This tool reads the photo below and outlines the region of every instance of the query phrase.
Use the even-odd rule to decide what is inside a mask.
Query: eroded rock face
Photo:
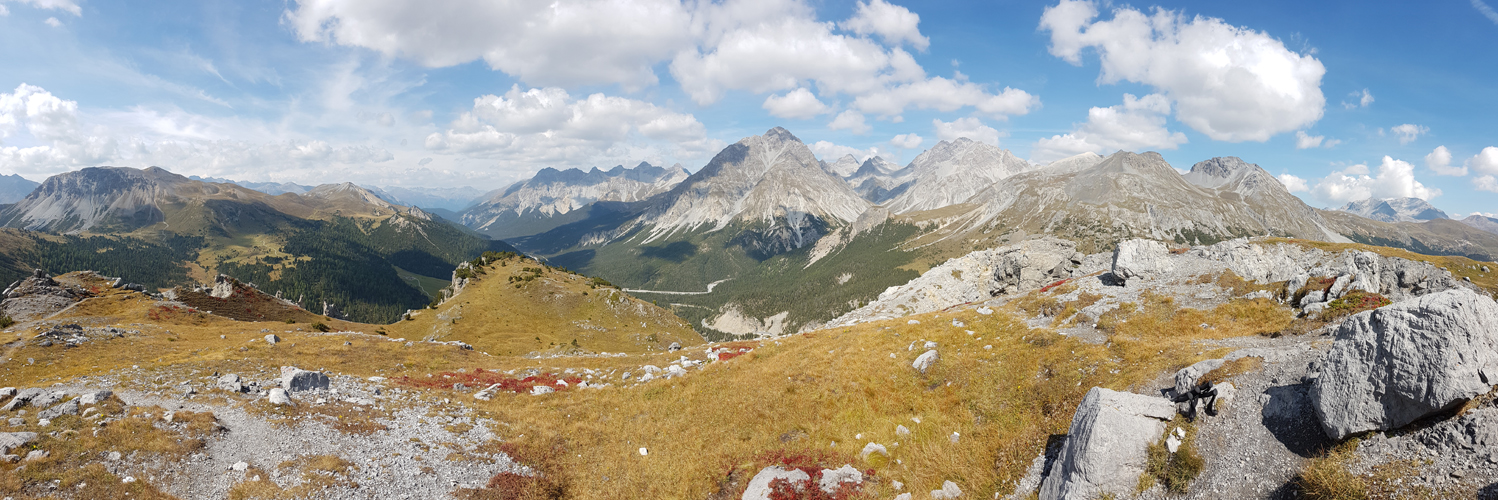
[[[1151,279],[1168,273],[1174,268],[1169,258],[1169,250],[1162,242],[1152,240],[1135,239],[1120,242],[1113,255],[1112,266],[1112,272],[1116,277],[1127,280],[1136,278]]]
[[[1421,418],[1455,407],[1474,397],[1489,392],[1498,379],[1498,304],[1488,297],[1466,289],[1457,289],[1432,294],[1354,315],[1341,325],[1310,392],[1313,406],[1327,436],[1338,440],[1359,432],[1400,428]]]
[[[1132,494],[1146,465],[1148,445],[1159,441],[1165,429],[1165,422],[1175,416],[1175,405],[1163,398],[1116,391],[1094,386],[1086,395],[1076,411],[1065,441],[1050,474],[1041,485],[1040,498],[1044,500],[1082,498],[1095,498],[1108,492],[1123,497]]]
[[[293,392],[305,391],[317,389],[327,390],[329,385],[329,377],[319,372],[308,371],[293,367],[282,367],[281,385],[286,391]]]

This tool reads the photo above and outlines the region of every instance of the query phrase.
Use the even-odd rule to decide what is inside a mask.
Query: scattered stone
[[[77,415],[79,411],[78,399],[74,399],[54,406],[38,413],[38,418],[51,420],[64,415]]]
[[[912,364],[913,368],[924,374],[935,364],[939,357],[937,350],[931,349],[919,356]]]
[[[266,399],[271,405],[291,405],[293,404],[286,390],[279,387],[271,388]]]
[[[960,433],[954,431],[949,437],[950,442],[954,443],[958,443],[960,439]]]
[[[8,453],[12,450],[20,448],[32,442],[37,438],[37,434],[32,432],[11,432],[9,433],[0,433],[0,454],[4,454]]]
[[[920,321],[912,319],[913,320],[908,320],[907,324],[914,325],[919,325],[920,323]]]
[[[1311,403],[1328,437],[1339,440],[1359,432],[1399,428],[1423,417],[1448,410],[1490,390],[1498,380],[1498,334],[1491,327],[1498,323],[1498,304],[1488,297],[1466,289],[1453,289],[1353,315],[1338,328],[1335,340],[1310,388]]]
[[[34,399],[42,395],[47,392],[45,389],[33,388],[20,389],[11,399],[7,404],[0,408],[0,410],[9,411],[14,411],[27,405]]]
[[[1174,404],[1164,398],[1114,391],[1094,386],[1086,395],[1076,411],[1067,435],[1050,473],[1042,483],[1039,498],[1045,500],[1076,498],[1094,498],[1107,494],[1123,497],[1132,496],[1147,462],[1147,446],[1158,441],[1165,430],[1165,423],[1176,415]]]
[[[993,309],[989,307],[986,306],[982,307],[976,308],[976,312],[983,315],[990,315],[993,313]]]
[[[866,444],[860,453],[860,458],[866,460],[872,454],[877,453],[886,457],[888,457],[889,453],[886,447],[877,443],[870,442]]]
[[[16,394],[17,390],[15,387],[5,387],[0,389],[0,398],[5,398],[13,396]]]
[[[93,391],[86,391],[79,396],[78,402],[83,405],[93,405],[101,403],[109,398],[114,394],[109,390],[95,390]]]
[[[742,497],[742,500],[771,500],[773,492],[772,483],[778,480],[783,480],[794,486],[799,490],[804,488],[805,483],[809,483],[810,477],[806,472],[793,468],[789,469],[778,466],[770,466],[763,469],[752,478]]]
[[[230,392],[236,393],[243,392],[244,388],[240,378],[237,374],[226,374],[219,378],[218,378],[216,383],[218,388]]]
[[[854,468],[850,465],[845,465],[837,469],[823,469],[821,472],[818,486],[821,491],[828,494],[835,494],[846,484],[851,484],[855,489],[862,485],[864,479],[862,472]]]
[[[1174,375],[1174,388],[1175,394],[1184,394],[1188,392],[1196,386],[1198,380],[1205,374],[1222,366],[1226,363],[1226,359],[1211,359],[1198,362],[1180,370]]]
[[[51,455],[48,451],[42,450],[32,450],[26,455],[24,460],[28,462],[42,460],[47,458]]]
[[[953,327],[962,328],[966,326],[965,323],[959,320],[955,319],[953,319],[951,323]]]
[[[282,366],[281,371],[281,386],[288,391],[293,392],[306,391],[318,389],[326,390],[329,386],[329,377],[319,372],[309,371],[290,366]]]
[[[638,451],[641,456],[647,456],[648,454],[648,449],[645,447],[641,447]]]
[[[117,461],[121,460],[123,456],[120,452],[116,451],[112,451],[106,455],[106,459],[110,461]]]
[[[548,394],[556,392],[552,387],[544,385],[537,385],[532,387],[531,394],[534,395],[541,395]]]
[[[893,500],[912,500],[912,493],[902,493],[895,496]]]
[[[670,365],[667,369],[664,378],[671,378],[683,376],[688,375],[685,369],[678,365]]]
[[[249,465],[247,462],[239,461],[234,464],[231,467],[232,470],[238,472],[242,472],[246,471]]]
[[[475,398],[480,400],[487,401],[491,400],[498,392],[501,388],[501,384],[494,384],[478,392],[474,396]]]
[[[264,337],[264,340],[268,343],[273,345],[281,341],[280,337],[273,334],[269,334]]]
[[[930,494],[933,499],[954,499],[959,497],[962,495],[962,491],[957,484],[949,480],[944,481],[942,489],[938,490],[933,490]]]
[[[1170,435],[1172,436],[1167,437],[1166,442],[1167,448],[1170,453],[1174,453],[1178,452],[1179,448],[1183,441],[1178,437],[1174,435]]]
[[[911,431],[903,425],[897,425],[897,426],[895,431],[897,435],[902,437],[911,435]]]
[[[127,475],[122,479],[122,483],[128,484],[131,483],[136,482],[136,478]]]
[[[682,348],[681,344],[678,342],[672,342],[668,348],[668,351],[680,351]]]

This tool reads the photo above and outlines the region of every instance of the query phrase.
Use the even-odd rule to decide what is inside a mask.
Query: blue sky
[[[1267,168],[1315,207],[1370,197],[1418,196],[1456,214],[1498,211],[1491,199],[1498,190],[1498,50],[1498,14],[1483,0],[1420,2],[1164,1],[1138,4],[1064,1],[916,2],[783,0],[680,2],[669,0],[545,2],[345,0],[111,2],[98,0],[0,0],[0,171],[34,179],[91,165],[161,166],[180,173],[248,180],[311,183],[349,181],[372,185],[497,188],[540,169],[679,162],[695,171],[724,145],[781,124],[798,135],[822,157],[880,155],[902,164],[942,139],[964,136],[997,144],[1037,163],[1081,152],[1160,151],[1177,169],[1214,156],[1238,156]]]

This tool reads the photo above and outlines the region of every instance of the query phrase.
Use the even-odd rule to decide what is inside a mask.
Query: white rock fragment
[[[939,356],[936,350],[932,349],[922,354],[912,363],[912,367],[924,375],[937,361]]]

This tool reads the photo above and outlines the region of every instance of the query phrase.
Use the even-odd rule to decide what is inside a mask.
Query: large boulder
[[[1113,254],[1112,266],[1111,270],[1114,276],[1125,280],[1137,278],[1150,279],[1169,272],[1174,268],[1169,259],[1169,249],[1159,241],[1140,239],[1121,241]]]
[[[298,392],[318,389],[327,390],[329,386],[329,377],[319,372],[309,371],[289,366],[282,366],[281,371],[281,385],[287,392]]]
[[[38,434],[31,432],[9,432],[7,433],[0,433],[0,454],[8,454],[13,450],[20,449],[36,440]]]
[[[772,485],[776,480],[782,480],[799,490],[805,490],[810,481],[810,475],[800,469],[792,468],[785,468],[778,466],[771,466],[763,469],[752,478],[744,493],[741,497],[742,500],[769,500],[773,497],[774,489]]]
[[[1111,493],[1120,497],[1132,495],[1146,466],[1148,445],[1157,442],[1163,434],[1166,424],[1176,413],[1175,405],[1163,398],[1116,391],[1094,386],[1086,395],[1076,411],[1067,436],[1050,473],[1041,485],[1040,496],[1041,500],[1083,498],[1094,498]]]
[[[1399,428],[1422,418],[1451,409],[1492,389],[1498,378],[1498,305],[1489,297],[1461,288],[1432,294],[1352,316],[1342,324],[1310,390],[1311,402],[1327,436],[1340,440],[1354,433]]]

